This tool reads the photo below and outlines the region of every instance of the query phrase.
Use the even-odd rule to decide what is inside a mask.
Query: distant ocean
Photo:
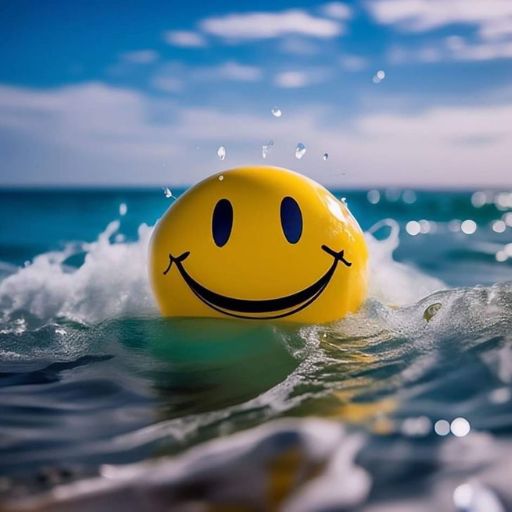
[[[184,509],[199,504],[291,510],[431,510],[512,511],[512,336],[512,191],[500,190],[432,191],[389,189],[332,191],[345,199],[366,233],[371,252],[370,297],[360,312],[334,325],[296,327],[228,321],[160,319],[148,286],[146,265],[147,247],[153,225],[173,202],[160,189],[0,190],[0,510],[143,510]]]

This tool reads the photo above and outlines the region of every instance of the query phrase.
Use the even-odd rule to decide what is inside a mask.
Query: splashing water
[[[273,147],[274,143],[272,140],[262,145],[262,158],[265,159],[266,159]]]
[[[221,145],[217,150],[217,154],[218,158],[222,161],[225,160],[226,156],[226,147]]]
[[[68,246],[63,250],[42,254],[34,258],[33,262],[0,281],[0,303],[5,316],[20,311],[26,311],[44,321],[62,317],[87,324],[96,323],[106,319],[132,315],[157,314],[146,274],[148,244],[153,229],[143,223],[139,228],[137,241],[126,243],[115,243],[114,239],[120,227],[119,221],[112,221],[94,242]],[[399,245],[398,226],[390,220],[382,226],[389,225],[393,228],[385,241],[378,241],[372,236],[373,230],[366,235],[372,257],[370,261],[370,295],[379,300],[402,304],[415,300],[436,289],[442,287],[442,283],[393,260],[392,253]],[[66,262],[76,253],[85,253],[83,264],[77,270],[67,267]],[[414,281],[415,287],[407,286]]]
[[[296,147],[295,154],[295,158],[298,159],[302,159],[305,154],[307,150],[306,146],[302,143],[298,143]]]
[[[163,190],[164,196],[167,198],[174,198],[174,196],[170,188],[166,187]]]
[[[508,510],[511,449],[508,436],[512,373],[512,283],[449,287],[444,281],[472,278],[477,260],[483,275],[507,276],[512,260],[496,263],[495,253],[506,248],[510,231],[496,233],[492,228],[493,214],[483,220],[472,210],[458,212],[460,219],[473,219],[479,227],[472,235],[450,231],[448,219],[435,221],[436,228],[410,235],[404,228],[412,218],[427,219],[426,211],[406,212],[401,219],[376,222],[365,234],[370,253],[368,301],[358,312],[334,324],[301,326],[160,318],[150,292],[146,270],[151,227],[144,223],[131,236],[124,225],[137,215],[137,200],[116,197],[112,202],[112,218],[116,218],[121,202],[130,205],[130,215],[110,223],[93,242],[72,242],[30,258],[26,266],[0,262],[0,421],[2,486],[16,488],[16,497],[30,495],[33,480],[59,483],[64,491],[34,505],[64,499],[62,510],[76,510],[83,499],[108,508],[132,488],[137,496],[126,510],[137,510],[142,501],[170,505],[161,488],[172,489],[172,496],[204,495],[205,503],[215,504],[215,490],[241,489],[250,481],[253,500],[264,500],[266,483],[280,476],[279,467],[295,468],[295,475],[306,475],[283,498],[291,510],[315,510],[315,506],[336,509],[368,506],[417,512],[428,502],[440,510],[485,499],[497,510]],[[403,212],[405,202],[387,200],[385,192],[347,194],[358,219],[381,211]],[[418,191],[414,205],[443,213],[443,207],[431,207],[434,198]],[[418,269],[423,254],[441,280]],[[443,273],[434,265],[452,266],[443,251],[458,255],[452,271]],[[399,496],[415,495],[415,503],[405,507]],[[160,197],[158,217],[169,204]],[[298,419],[305,416],[322,416],[323,420]],[[125,468],[106,465],[136,462]],[[284,423],[274,422],[282,416],[293,416]],[[96,478],[83,482],[84,474]],[[176,508],[189,505],[178,500]],[[258,501],[262,510],[270,504]],[[249,471],[240,476],[241,465]],[[163,458],[147,461],[156,454]]]
[[[282,117],[283,114],[281,109],[277,107],[273,107],[271,110],[272,115],[276,118],[278,118]]]
[[[45,322],[60,317],[83,323],[95,323],[105,319],[126,315],[155,314],[156,310],[149,287],[146,273],[148,245],[152,229],[146,225],[141,225],[138,231],[139,241],[128,243],[116,243],[111,240],[120,228],[120,221],[112,221],[95,242],[67,246],[64,250],[45,253],[35,257],[32,263],[0,281],[0,302],[4,319],[18,311],[25,311]],[[83,253],[83,264],[77,269],[69,268],[66,263],[73,255]]]

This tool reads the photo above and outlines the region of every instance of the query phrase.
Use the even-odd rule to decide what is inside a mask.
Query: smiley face
[[[367,250],[363,234],[346,206],[319,184],[294,172],[274,167],[245,167],[224,172],[206,179],[182,195],[170,208],[155,228],[150,249],[150,279],[162,314],[167,316],[229,317],[259,320],[277,319],[296,322],[317,323],[335,320],[358,308],[366,294],[366,274]]]

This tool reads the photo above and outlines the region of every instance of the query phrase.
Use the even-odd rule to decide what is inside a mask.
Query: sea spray
[[[149,242],[153,228],[142,223],[138,228],[138,240],[127,242],[114,242],[120,227],[119,221],[112,221],[93,243],[70,244],[63,250],[44,253],[35,257],[31,263],[9,275],[0,282],[0,302],[5,316],[19,310],[26,311],[44,321],[62,317],[85,323],[94,323],[110,318],[123,316],[158,315],[152,296],[147,275],[147,255]],[[399,243],[398,227],[390,221],[392,228],[389,236],[383,240],[376,240],[371,231],[366,235],[370,250],[369,287],[369,297],[385,303],[398,304],[410,303],[443,286],[442,282],[408,266],[394,261],[392,256]],[[82,254],[83,263],[77,268],[67,265],[70,258]]]
[[[147,249],[152,229],[143,223],[138,230],[138,240],[134,242],[115,243],[112,239],[119,229],[119,221],[112,221],[93,243],[73,244],[61,251],[53,251],[36,256],[30,264],[5,278],[0,283],[0,302],[4,317],[21,310],[40,318],[42,322],[61,317],[85,323],[93,323],[120,316],[132,315],[157,314],[147,279]],[[84,253],[83,264],[78,268],[68,267],[65,260],[80,252]]]

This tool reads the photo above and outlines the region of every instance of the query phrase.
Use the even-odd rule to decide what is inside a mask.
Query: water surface
[[[163,465],[157,473],[165,484],[183,485],[170,468],[182,463],[180,473],[194,482],[193,449],[200,450],[202,469],[218,476],[217,465],[229,469],[238,431],[248,431],[237,461],[256,469],[263,452],[277,457],[285,445],[280,419],[291,418],[284,430],[297,439],[318,435],[317,446],[326,443],[325,458],[334,457],[328,440],[336,438],[337,456],[357,479],[348,489],[338,488],[336,505],[382,511],[391,503],[426,511],[434,504],[453,507],[464,493],[489,499],[506,511],[512,496],[499,477],[511,448],[512,310],[512,212],[507,191],[339,191],[367,233],[371,253],[370,298],[359,313],[329,326],[287,326],[282,324],[159,318],[148,287],[146,269],[147,245],[153,225],[171,203],[160,190],[6,190],[0,192],[0,470],[0,489],[6,502],[91,477],[93,482],[137,480],[144,492],[168,503],[184,503],[181,493],[163,499],[153,488],[144,461],[159,460]],[[138,462],[131,475],[104,468]],[[281,497],[294,511],[293,496],[300,488]],[[78,506],[80,492],[73,490],[69,510]],[[327,511],[317,493],[310,505]],[[312,416],[325,420],[313,427],[303,421]],[[235,470],[218,487],[240,478]],[[271,448],[250,450],[264,439]],[[330,435],[332,429],[342,429],[344,438]],[[205,502],[214,501],[209,490],[203,490]],[[302,446],[304,461],[314,456]],[[337,485],[329,485],[324,499]],[[263,496],[250,496],[253,504]]]

